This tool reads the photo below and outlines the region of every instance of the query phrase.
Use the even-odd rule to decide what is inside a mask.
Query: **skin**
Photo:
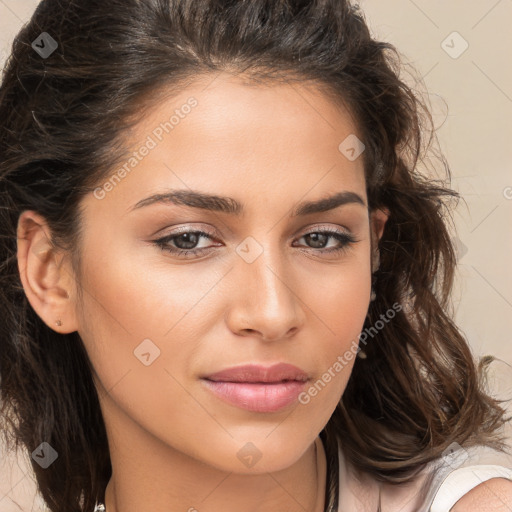
[[[354,363],[352,358],[308,404],[297,403],[274,413],[251,412],[223,402],[206,389],[199,377],[227,368],[253,362],[267,366],[284,361],[304,369],[315,383],[359,338],[370,300],[373,247],[381,235],[389,212],[368,210],[362,156],[350,162],[337,147],[351,133],[361,137],[351,116],[312,87],[279,85],[246,85],[234,76],[224,73],[214,80],[209,76],[153,108],[130,135],[134,148],[140,147],[155,128],[193,95],[199,103],[129,174],[100,200],[91,193],[81,201],[84,214],[81,275],[74,275],[69,254],[50,247],[51,233],[43,217],[32,211],[22,213],[18,227],[18,259],[22,283],[32,307],[48,326],[60,333],[79,332],[91,360],[110,445],[113,474],[106,491],[107,512],[150,510],[278,512],[324,511],[325,455],[320,449],[320,466],[317,472],[315,443],[343,394]],[[242,217],[172,204],[156,204],[131,210],[138,201],[169,189],[195,190],[234,198],[245,206]],[[201,255],[182,259],[154,245],[154,240],[176,232],[177,227],[206,231],[212,238],[200,238],[196,247],[211,247]],[[358,193],[365,204],[349,203],[327,212],[292,218],[289,213],[300,202],[320,199],[339,191]],[[342,246],[332,237],[316,243],[304,235],[328,229],[351,233],[357,241],[335,255],[321,250]],[[133,352],[147,338],[159,348],[161,354],[146,367]],[[251,236],[263,252],[250,264],[235,251]],[[250,468],[236,455],[249,442],[262,458]]]
[[[480,484],[467,493],[460,499],[456,503],[449,512],[463,512],[467,511],[484,512],[509,512],[512,508],[512,481],[502,478],[493,478]]]

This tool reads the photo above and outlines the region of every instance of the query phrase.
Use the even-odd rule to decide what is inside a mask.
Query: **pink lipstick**
[[[296,401],[299,395],[304,389],[309,378],[308,374],[295,366],[283,362],[269,367],[257,365],[247,365],[226,369],[202,378],[202,380],[208,389],[219,398],[235,406],[254,412],[276,412],[290,405]]]

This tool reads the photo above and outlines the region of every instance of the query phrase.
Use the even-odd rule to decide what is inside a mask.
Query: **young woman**
[[[29,450],[39,490],[51,512],[217,511],[292,512],[459,511],[502,510],[512,498],[512,469],[506,468],[505,409],[484,389],[485,361],[477,363],[447,311],[456,260],[446,225],[452,191],[442,182],[420,176],[416,165],[427,153],[428,111],[398,76],[399,62],[392,46],[372,39],[361,13],[348,2],[337,0],[126,0],[98,1],[44,0],[15,40],[0,90],[0,279],[0,366],[4,438]]]

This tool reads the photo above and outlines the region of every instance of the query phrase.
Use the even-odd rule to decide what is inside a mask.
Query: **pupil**
[[[197,244],[198,238],[197,234],[193,233],[185,233],[181,235],[175,240],[176,246],[177,244],[179,248],[186,249],[191,249]],[[181,246],[183,241],[185,244],[185,246]],[[190,238],[187,241],[186,238]]]
[[[319,247],[322,248],[325,244],[325,239],[327,238],[325,234],[317,233],[314,233],[307,235],[313,242],[313,246],[317,248]],[[320,246],[314,244],[318,244],[319,240],[322,241],[322,238],[324,243],[320,243]]]

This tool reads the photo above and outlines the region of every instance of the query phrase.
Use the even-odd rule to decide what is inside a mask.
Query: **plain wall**
[[[464,197],[454,215],[459,261],[459,266],[453,300],[456,320],[468,338],[475,355],[492,354],[504,361],[496,364],[494,386],[501,392],[512,392],[512,273],[511,269],[512,241],[512,31],[509,26],[512,15],[512,0],[480,0],[472,2],[465,0],[363,0],[360,4],[376,37],[394,43],[406,61],[415,67],[428,90],[441,147],[450,165],[453,179],[452,186]],[[40,510],[26,461],[21,459],[4,458],[4,465],[0,467],[0,512],[20,511],[13,501],[17,501],[23,511]],[[38,3],[34,0],[0,0],[0,63],[6,59],[13,38],[24,23],[28,21]]]

